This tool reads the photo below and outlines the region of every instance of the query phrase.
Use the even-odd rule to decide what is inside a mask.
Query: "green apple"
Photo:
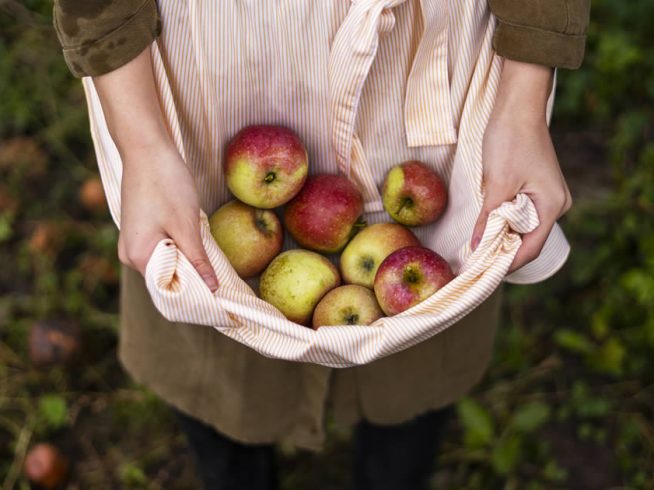
[[[279,219],[273,211],[258,209],[238,201],[234,200],[222,206],[210,217],[209,221],[211,232],[218,245],[225,254],[230,263],[241,278],[247,278],[255,276],[260,273],[281,250],[283,243],[283,230]]]
[[[290,320],[308,326],[315,307],[325,294],[340,284],[340,277],[337,268],[326,258],[314,252],[300,249],[294,249],[282,253],[273,259],[261,276],[259,287],[261,298],[270,303],[282,312]]]
[[[350,284],[358,284],[372,289],[376,273],[379,266],[385,258],[398,249],[410,246],[421,246],[420,242],[410,230],[401,225],[393,223],[382,223],[371,225],[361,231],[351,240],[343,251],[340,258],[340,267],[344,282]]]
[[[322,299],[317,305],[313,315],[313,328],[316,329],[322,326],[335,325],[368,325],[384,315],[372,290],[358,285],[344,285],[331,290]]]

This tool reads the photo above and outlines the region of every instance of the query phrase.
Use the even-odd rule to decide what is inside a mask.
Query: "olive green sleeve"
[[[96,76],[109,72],[125,64],[134,58],[148,46],[159,34],[161,29],[156,0],[54,0],[53,23],[63,49],[64,59],[75,77]]]
[[[583,60],[590,10],[590,0],[489,0],[490,7],[497,20],[493,41],[493,45],[497,53],[505,58],[555,67],[574,69],[578,68]]]

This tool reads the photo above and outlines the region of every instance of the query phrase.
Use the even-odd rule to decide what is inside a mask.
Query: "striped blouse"
[[[178,149],[195,176],[204,212],[201,217],[203,241],[221,286],[213,296],[192,266],[169,239],[158,243],[146,269],[146,282],[156,308],[169,320],[208,325],[270,357],[342,367],[366,363],[415,344],[448,328],[485,300],[502,283],[520,243],[519,235],[537,227],[538,219],[533,203],[523,194],[492,212],[484,237],[473,254],[469,248],[470,236],[482,203],[482,138],[495,98],[503,62],[491,48],[495,19],[489,14],[486,0],[442,0],[226,1],[194,0],[187,2],[161,1],[162,35],[151,47],[156,82],[165,118]],[[422,303],[394,317],[380,319],[368,328],[341,326],[313,331],[288,321],[279,311],[256,296],[256,282],[246,283],[238,277],[210,235],[206,216],[231,198],[223,180],[221,164],[226,143],[243,126],[254,124],[280,124],[295,129],[308,147],[310,173],[342,173],[354,180],[364,195],[366,219],[370,224],[389,220],[382,206],[379,190],[386,171],[404,160],[415,159],[429,164],[448,182],[450,200],[444,216],[436,223],[414,230],[421,242],[447,258],[458,277]],[[107,128],[92,78],[84,78],[95,150],[112,215],[120,226],[121,160]],[[558,225],[554,227],[539,258],[506,278],[513,283],[530,283],[546,279],[563,265],[570,249]],[[296,246],[288,237],[284,248]]]

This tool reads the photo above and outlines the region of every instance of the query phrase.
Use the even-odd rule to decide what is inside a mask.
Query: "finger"
[[[539,256],[555,222],[552,217],[541,223],[535,230],[522,236],[522,243],[510,267],[509,272],[510,273],[533,261]]]
[[[511,200],[514,196],[506,196],[502,193],[493,193],[486,196],[479,215],[474,227],[473,230],[471,242],[471,248],[474,252],[482,239],[490,212],[499,207],[503,202]]]
[[[145,276],[146,267],[157,244],[162,240],[168,238],[162,231],[145,237],[138,236],[132,237],[126,244],[127,240],[119,240],[118,252],[120,261],[124,264],[140,273],[143,276]]]
[[[217,290],[219,285],[217,277],[202,243],[199,227],[192,232],[184,235],[175,240],[180,251],[186,256],[189,261],[197,271],[212,292]]]

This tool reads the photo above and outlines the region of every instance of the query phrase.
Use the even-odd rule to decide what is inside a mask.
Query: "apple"
[[[358,220],[363,211],[363,199],[361,193],[351,181],[342,175],[326,174],[310,176],[301,191],[285,206],[284,220],[286,228],[302,247],[322,253],[335,253],[342,249],[357,230],[358,226]]]
[[[273,211],[258,209],[236,200],[227,203],[220,208],[210,217],[209,222],[212,235],[239,276],[243,278],[249,278],[258,275],[282,249],[283,241],[283,230],[279,219]]]
[[[389,316],[395,315],[421,302],[433,294],[455,277],[447,261],[434,251],[424,247],[407,247],[396,251],[387,257],[380,266],[375,277],[374,286],[375,295],[383,311]]]
[[[344,285],[331,290],[322,299],[316,307],[313,316],[313,328],[317,330],[320,326],[335,325],[368,325],[384,315],[378,304],[373,291],[365,287],[357,285]]]
[[[305,182],[308,172],[308,153],[302,141],[292,130],[284,127],[268,125],[248,126],[237,133],[227,146],[224,167],[226,183],[231,192],[241,201],[258,208],[269,209],[283,205],[299,192]]]
[[[28,338],[29,357],[33,364],[38,367],[48,367],[58,364],[71,364],[77,357],[81,350],[82,340],[80,329],[78,325],[69,321],[51,319],[37,322],[30,327]]]
[[[100,178],[95,176],[89,178],[84,182],[79,191],[79,199],[84,208],[90,212],[101,213],[106,211],[108,207],[103,188]]]
[[[379,266],[387,256],[398,249],[410,246],[421,246],[420,242],[410,230],[400,224],[392,223],[379,223],[365,228],[360,232],[347,244],[340,257],[340,268],[344,282],[364,286],[372,289],[375,277]]]
[[[45,443],[39,443],[29,450],[25,458],[23,465],[23,471],[30,482],[40,488],[51,490],[62,487],[68,475],[69,465],[68,459],[55,446]]]
[[[417,161],[407,161],[391,169],[386,175],[382,190],[382,198],[384,207],[391,217],[399,223],[409,226],[419,226],[434,222],[440,217],[447,205],[447,189],[444,183],[437,173],[424,163]]]
[[[326,258],[314,252],[298,249],[294,249],[282,253],[273,259],[261,276],[259,287],[261,298],[270,303],[281,311],[289,320],[308,326],[315,307],[326,293],[340,284],[340,278],[337,268]]]

